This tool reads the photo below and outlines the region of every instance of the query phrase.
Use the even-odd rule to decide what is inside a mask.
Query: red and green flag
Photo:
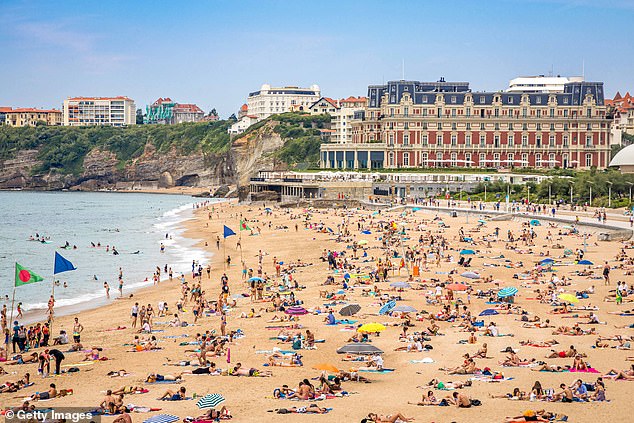
[[[246,230],[251,230],[251,229],[247,224],[245,220],[241,220],[240,223],[240,229],[241,231]]]
[[[15,265],[15,287],[33,283],[39,282],[43,280],[43,278],[35,273],[25,268],[16,262]]]

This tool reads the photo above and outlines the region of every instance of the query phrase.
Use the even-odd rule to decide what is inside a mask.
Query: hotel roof
[[[68,100],[81,101],[87,101],[106,100],[132,100],[132,99],[126,96],[117,96],[115,97],[69,97]]]

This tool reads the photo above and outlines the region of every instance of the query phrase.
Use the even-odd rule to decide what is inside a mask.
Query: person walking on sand
[[[131,324],[132,328],[134,328],[138,325],[137,324],[139,309],[138,302],[137,302],[132,306],[131,311]]]
[[[605,264],[603,268],[603,276],[605,285],[609,285],[610,283],[609,275],[610,273],[610,267],[607,260],[606,262],[605,260]]]
[[[80,342],[81,336],[81,332],[83,332],[84,328],[82,324],[79,321],[77,317],[74,318],[73,334],[73,338],[75,343],[79,344]]]
[[[223,310],[221,313],[221,322],[220,327],[221,335],[224,337],[226,334],[226,327],[227,321],[226,312]]]

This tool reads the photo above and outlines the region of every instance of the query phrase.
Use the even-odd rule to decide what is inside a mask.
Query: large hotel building
[[[526,167],[607,168],[610,158],[610,122],[604,102],[603,83],[561,78],[558,84],[542,84],[543,78],[536,77],[523,84],[516,84],[507,91],[491,92],[472,92],[467,82],[444,82],[392,81],[384,85],[369,85],[367,108],[357,112],[350,123],[352,128],[352,142],[321,144],[321,167],[329,169],[391,169],[429,167]],[[523,91],[521,85],[531,86]]]
[[[124,96],[117,97],[75,97],[64,100],[63,109],[63,122],[64,126],[86,126],[101,125],[118,127],[136,124],[136,110],[134,100]]]

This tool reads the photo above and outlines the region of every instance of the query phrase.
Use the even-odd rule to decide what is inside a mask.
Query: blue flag
[[[226,238],[230,236],[236,235],[236,234],[233,230],[226,226],[224,226],[224,235],[223,233],[224,238]]]
[[[54,274],[56,274],[68,271],[76,270],[76,269],[72,263],[63,257],[57,252],[55,252]]]

